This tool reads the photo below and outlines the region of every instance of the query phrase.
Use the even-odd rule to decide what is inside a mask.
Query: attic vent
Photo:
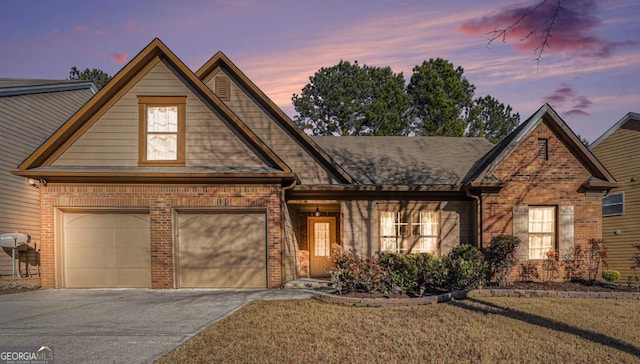
[[[538,156],[539,160],[543,160],[544,161],[548,160],[548,140],[546,139],[541,138],[539,139],[538,140]]]
[[[222,100],[225,101],[229,101],[230,99],[230,80],[228,77],[224,76],[218,76],[215,80],[215,92],[218,97]]]

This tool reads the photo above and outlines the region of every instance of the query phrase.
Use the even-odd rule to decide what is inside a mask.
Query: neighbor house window
[[[603,198],[602,205],[602,216],[615,216],[624,214],[624,192],[619,192],[617,193],[613,193]]]
[[[528,232],[529,236],[529,259],[546,259],[546,253],[554,250],[555,244],[555,227],[556,211],[555,207],[538,207],[530,206],[528,211],[529,219],[528,218],[529,226]]]
[[[185,133],[185,111],[186,97],[175,97],[153,96],[151,97],[138,97],[139,111],[139,145],[139,164],[158,165],[184,165]]]
[[[380,213],[380,222],[381,250],[386,251],[402,253],[413,253],[426,252],[437,254],[437,249],[439,233],[439,228],[438,213],[435,211],[418,211],[411,214],[407,214],[395,211],[391,212],[386,211]]]

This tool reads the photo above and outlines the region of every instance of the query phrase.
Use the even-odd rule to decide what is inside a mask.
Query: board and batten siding
[[[217,115],[189,90],[181,80],[177,78],[163,62],[160,62],[141,79],[54,162],[55,166],[138,166],[139,121],[138,96],[186,96],[186,124],[185,167],[261,167],[265,165],[256,154],[238,138]]]
[[[215,92],[215,81],[217,77],[230,77],[230,99],[224,102],[293,170],[299,177],[303,184],[328,184],[337,183],[332,175],[323,167],[290,135],[247,93],[243,90],[235,80],[220,70],[216,75],[206,82],[207,86]]]
[[[640,252],[631,246],[640,242],[640,120],[630,119],[622,125],[610,135],[593,148],[593,152],[622,186],[611,190],[610,194],[624,191],[624,215],[602,217],[602,235],[608,251],[608,255],[606,259],[609,268],[620,271],[622,276],[618,283],[625,283],[628,278],[636,275],[640,276],[640,268],[634,272],[631,268],[633,255]],[[620,231],[618,236],[615,232]]]
[[[27,185],[25,178],[12,175],[9,171],[16,170],[19,164],[25,159],[93,95],[92,91],[88,88],[77,90],[39,93],[0,97],[0,173],[0,200],[2,204],[0,211],[0,233],[22,232],[31,236],[32,240],[32,247],[40,242],[40,220],[39,189]],[[4,250],[0,249],[0,275],[12,275],[10,249]]]
[[[408,202],[389,201],[353,200],[353,201],[341,201],[341,224],[342,230],[341,240],[346,251],[351,249],[364,256],[371,256],[380,250],[379,227],[379,213],[384,206],[404,205]],[[449,253],[453,247],[462,243],[469,243],[475,246],[473,216],[473,202],[467,201],[451,201],[447,202],[429,201],[410,201],[411,209],[419,210],[424,209],[440,211],[440,233],[439,250],[442,255]]]

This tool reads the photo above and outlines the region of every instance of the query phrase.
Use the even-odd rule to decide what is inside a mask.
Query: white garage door
[[[266,214],[259,212],[240,212],[178,213],[178,287],[209,288],[265,288],[267,284],[266,235]]]
[[[130,287],[151,287],[149,214],[123,213],[64,213],[63,218],[64,231],[63,236],[63,256],[64,286],[69,288]]]

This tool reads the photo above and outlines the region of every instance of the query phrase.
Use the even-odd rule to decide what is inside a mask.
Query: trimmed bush
[[[406,294],[414,291],[417,286],[417,270],[414,259],[415,256],[390,252],[383,252],[379,254],[378,260],[381,267],[386,270],[389,278],[389,285],[387,288],[389,292],[400,293]]]
[[[424,292],[433,293],[439,293],[446,284],[447,280],[446,269],[442,259],[428,253],[413,254],[417,272],[416,277],[416,284],[420,297]]]
[[[336,288],[340,294],[352,291],[369,293],[380,292],[386,293],[389,286],[389,279],[388,272],[379,264],[377,255],[368,259],[361,257],[352,250],[346,251],[338,245],[334,245],[333,262],[333,268],[330,272],[332,282],[336,284]]]
[[[621,278],[621,274],[619,271],[613,270],[606,270],[606,269],[602,271],[602,277],[605,281],[609,282],[613,282]]]
[[[509,283],[509,277],[513,268],[517,261],[516,254],[521,241],[518,237],[509,235],[501,235],[493,238],[489,247],[485,248],[485,257],[489,267],[489,280],[495,279],[499,286],[506,287]]]
[[[447,276],[446,283],[447,288],[454,290],[463,289],[474,288],[482,284],[486,275],[486,266],[482,252],[477,248],[468,244],[462,244],[455,247],[450,254],[443,257],[443,261]]]

